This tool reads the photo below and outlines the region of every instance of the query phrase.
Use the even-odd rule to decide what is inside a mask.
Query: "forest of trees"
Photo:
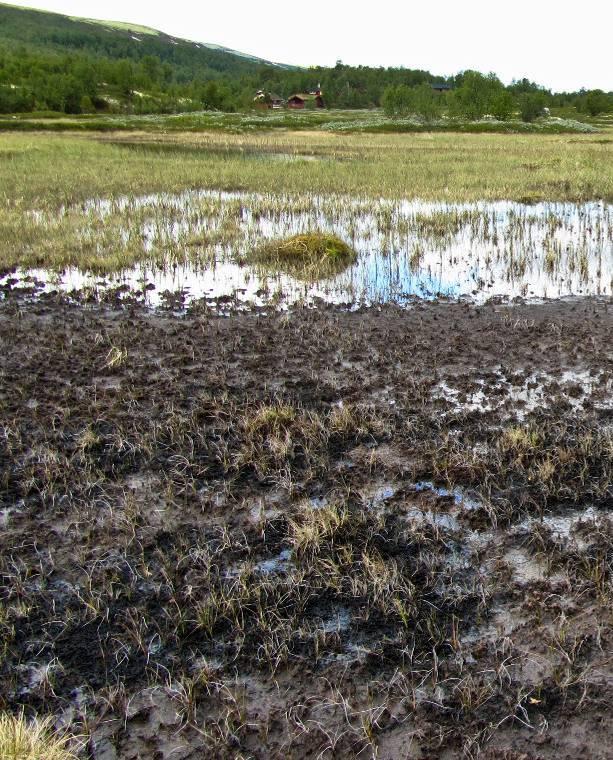
[[[443,112],[473,119],[488,114],[504,120],[517,111],[528,121],[536,117],[545,106],[576,106],[579,111],[593,115],[613,110],[613,94],[600,91],[554,94],[523,78],[506,88],[495,75],[468,71],[446,79],[421,70],[345,66],[340,60],[334,67],[298,68],[278,65],[154,33],[135,33],[127,29],[117,29],[53,14],[0,5],[0,113],[49,111],[73,114],[98,112],[169,113],[202,110],[236,111],[253,107],[254,92],[261,89],[284,97],[321,85],[327,106],[337,108],[369,108],[382,106],[391,117],[401,117],[411,113],[431,120]],[[434,92],[431,85],[436,82],[449,85],[449,92]]]
[[[45,54],[26,49],[8,51],[0,49],[0,112],[35,111],[49,110],[70,113],[91,112],[97,110],[143,113],[170,112],[206,109],[233,111],[252,107],[255,92],[260,89],[287,96],[295,92],[310,90],[320,82],[329,106],[341,108],[366,108],[378,106],[385,88],[394,83],[409,83],[413,85],[435,80],[428,72],[339,66],[334,68],[286,69],[254,64],[251,71],[239,73],[195,70],[191,72],[151,54],[136,60],[129,58],[114,59],[75,53],[59,54]]]
[[[613,99],[602,93],[596,108],[588,108],[596,91],[587,95],[555,96],[551,93],[526,80],[505,87],[495,74],[484,75],[475,71],[465,71],[453,78],[453,87],[442,93],[435,92],[429,84],[412,87],[401,85],[386,88],[382,96],[382,105],[387,115],[394,118],[416,115],[429,121],[443,114],[474,120],[487,115],[503,121],[518,113],[524,121],[529,122],[541,115],[547,106],[560,105],[572,105],[593,115],[610,109],[613,105]]]

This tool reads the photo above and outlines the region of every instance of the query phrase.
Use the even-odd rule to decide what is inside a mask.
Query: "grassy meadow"
[[[84,212],[82,204],[93,199],[134,198],[150,193],[176,193],[188,189],[249,191],[267,195],[272,205],[276,196],[333,196],[342,206],[344,197],[437,200],[452,202],[511,200],[527,202],[613,200],[613,139],[608,132],[596,135],[520,135],[432,133],[414,134],[345,134],[314,130],[247,133],[214,132],[157,134],[138,132],[73,134],[5,133],[0,137],[0,264],[5,270],[18,266],[60,268],[69,265],[100,271],[115,271],[144,258],[137,238],[138,211],[131,205],[113,208],[103,221]]]

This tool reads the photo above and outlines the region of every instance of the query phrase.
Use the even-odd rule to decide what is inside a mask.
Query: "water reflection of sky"
[[[411,297],[470,297],[480,302],[492,296],[552,298],[573,295],[610,295],[613,281],[613,205],[595,202],[584,204],[558,203],[523,204],[505,201],[458,204],[341,198],[334,196],[265,196],[256,194],[191,191],[179,194],[92,201],[80,208],[84,229],[93,230],[114,212],[132,219],[126,237],[137,234],[145,251],[153,254],[158,250],[188,250],[195,262],[154,266],[143,264],[104,279],[70,268],[58,275],[42,270],[17,273],[36,277],[46,288],[66,290],[126,285],[138,291],[148,284],[155,286],[145,292],[148,302],[159,304],[163,292],[184,292],[186,301],[206,297],[232,296],[238,300],[259,303],[282,297],[286,303],[319,298],[336,303],[401,302]],[[353,245],[358,254],[356,263],[334,277],[307,284],[282,273],[274,273],[243,263],[245,254],[263,240],[295,234],[313,229],[335,233]],[[233,243],[213,244],[199,264],[193,249],[185,248],[188,236],[215,234],[230,222],[234,227]],[[446,235],[436,236],[428,229],[428,218],[448,213],[461,219]],[[554,264],[545,265],[548,250],[555,252]],[[35,223],[46,223],[43,217],[35,217]],[[74,208],[63,213],[75,215]]]

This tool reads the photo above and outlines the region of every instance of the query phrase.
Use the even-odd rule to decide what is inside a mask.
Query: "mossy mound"
[[[318,258],[325,258],[335,260],[342,259],[355,260],[356,253],[342,240],[336,236],[329,234],[312,232],[293,236],[276,244],[276,252],[279,257],[300,257],[311,260]]]
[[[300,279],[316,279],[340,273],[357,259],[357,254],[350,246],[337,236],[327,233],[309,232],[269,243],[257,250],[253,255],[256,260],[269,266],[274,266]]]

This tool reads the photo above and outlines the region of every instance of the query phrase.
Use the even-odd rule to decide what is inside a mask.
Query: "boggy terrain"
[[[610,299],[526,304],[415,303],[409,308],[263,310],[226,316],[200,305],[181,315],[133,306],[75,306],[49,298],[31,304],[10,295],[0,305],[0,454],[2,468],[0,518],[0,709],[50,714],[83,741],[79,753],[88,758],[473,758],[610,758],[613,691],[611,604],[613,585],[613,313]]]

